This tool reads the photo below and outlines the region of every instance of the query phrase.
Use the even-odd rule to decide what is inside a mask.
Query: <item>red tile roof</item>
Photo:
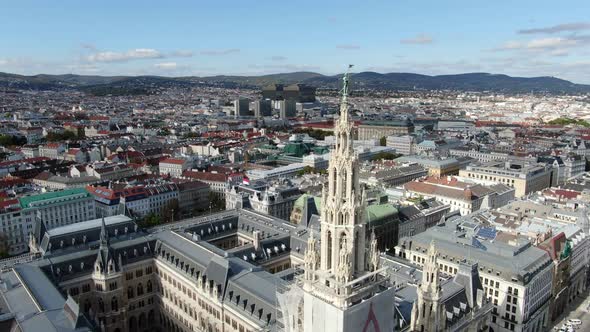
[[[76,155],[79,151],[80,153],[80,149],[76,148],[70,148],[67,153],[69,155]]]
[[[4,210],[10,208],[20,210],[20,206],[19,201],[18,199],[7,199],[9,200],[0,201],[0,209]]]
[[[183,171],[183,176],[189,178],[205,181],[216,182],[226,182],[228,178],[227,174],[219,173],[204,172],[192,171],[185,171],[184,173]]]
[[[558,197],[556,198],[574,199],[581,194],[580,192],[573,190],[565,189],[549,188],[543,191],[543,195],[547,196]]]
[[[55,175],[49,172],[45,171],[43,172],[42,172],[33,178],[36,180],[46,181],[47,180],[51,177]]]
[[[167,163],[165,164],[170,164],[183,165],[188,162],[186,161],[188,160],[181,159],[171,158],[167,158],[161,161],[160,160],[160,164]]]
[[[28,163],[37,163],[39,162],[51,160],[50,158],[46,157],[34,157],[32,158],[28,158],[17,160],[12,161],[0,162],[0,167],[8,167],[14,165],[18,165]]]

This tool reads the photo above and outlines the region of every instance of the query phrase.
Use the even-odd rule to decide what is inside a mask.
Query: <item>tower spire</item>
[[[441,322],[444,323],[444,309],[441,304],[442,290],[439,280],[439,268],[437,260],[438,253],[436,249],[435,241],[433,239],[427,253],[427,258],[423,266],[422,275],[422,282],[417,291],[418,296],[413,305],[410,331],[442,331]]]
[[[353,149],[353,124],[349,120],[348,110],[349,106],[347,98],[349,94],[350,84],[349,78],[352,65],[349,65],[348,69],[343,78],[342,96],[339,119],[335,123],[334,133],[336,138],[335,148],[331,152],[328,170],[329,182],[323,192],[322,197],[320,256],[319,271],[316,275],[324,285],[329,285],[333,293],[347,296],[351,294],[352,290],[348,284],[352,280],[371,272],[368,268],[367,259],[365,207],[363,192],[359,180],[359,160]],[[347,300],[341,298],[336,305],[344,305]]]
[[[102,216],[101,224],[100,241],[100,247],[101,249],[108,248],[109,244],[109,238],[107,230],[104,216]]]
[[[345,126],[348,125],[349,119],[349,110],[348,97],[350,93],[350,70],[353,66],[351,63],[343,77],[343,86],[341,90],[341,97],[340,116],[339,120],[340,124]]]
[[[349,90],[350,74],[350,69],[355,65],[349,64],[348,68],[346,72],[343,77],[343,87],[341,91],[342,97],[341,104],[343,105],[347,105],[348,103],[347,98],[350,92]],[[341,111],[345,110],[348,111],[347,107],[343,107],[342,109],[341,107]]]
[[[437,258],[438,253],[436,249],[436,245],[434,240],[432,240],[429,248],[427,254],[428,256],[423,268],[423,278],[421,287],[425,291],[431,291],[435,293],[439,291],[439,278],[438,280],[439,268]]]

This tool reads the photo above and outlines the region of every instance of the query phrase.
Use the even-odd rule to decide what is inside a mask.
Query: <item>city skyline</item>
[[[89,4],[66,1],[55,7],[30,1],[5,4],[0,27],[5,32],[0,57],[0,71],[21,74],[142,75],[178,76],[253,75],[300,71],[311,71],[329,75],[341,72],[342,63],[356,63],[356,71],[397,72],[412,72],[429,75],[480,72],[500,73],[515,76],[553,76],[579,83],[590,84],[590,72],[587,58],[590,53],[590,22],[584,14],[590,10],[590,3],[575,1],[569,6],[560,6],[547,2],[522,1],[516,4],[505,1],[474,5],[465,1],[446,4],[427,1],[419,4],[381,2],[366,6],[360,3],[327,1],[320,3],[302,1],[277,5],[264,1],[253,3],[199,3],[179,2],[166,6],[143,6],[138,2]]]

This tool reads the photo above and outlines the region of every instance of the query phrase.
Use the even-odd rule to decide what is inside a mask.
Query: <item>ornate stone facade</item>
[[[359,183],[359,159],[353,148],[353,125],[349,118],[349,105],[347,100],[349,92],[349,74],[344,76],[339,120],[335,124],[334,133],[336,137],[335,146],[331,154],[328,169],[328,185],[323,187],[320,227],[320,240],[319,257],[317,251],[317,242],[312,233],[309,237],[305,257],[303,316],[303,331],[333,331],[337,332],[350,331],[387,331],[393,329],[393,290],[379,268],[379,256],[375,234],[371,236],[369,249],[366,243],[366,195]],[[379,307],[377,312],[372,308]]]

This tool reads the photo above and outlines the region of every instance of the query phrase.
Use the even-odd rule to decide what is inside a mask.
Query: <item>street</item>
[[[555,331],[554,326],[558,329],[563,325],[570,319],[579,319],[582,321],[582,325],[574,326],[576,331],[590,331],[590,299],[588,296],[589,292],[587,290],[585,293],[580,295],[572,304],[562,317],[552,326],[551,330]]]

